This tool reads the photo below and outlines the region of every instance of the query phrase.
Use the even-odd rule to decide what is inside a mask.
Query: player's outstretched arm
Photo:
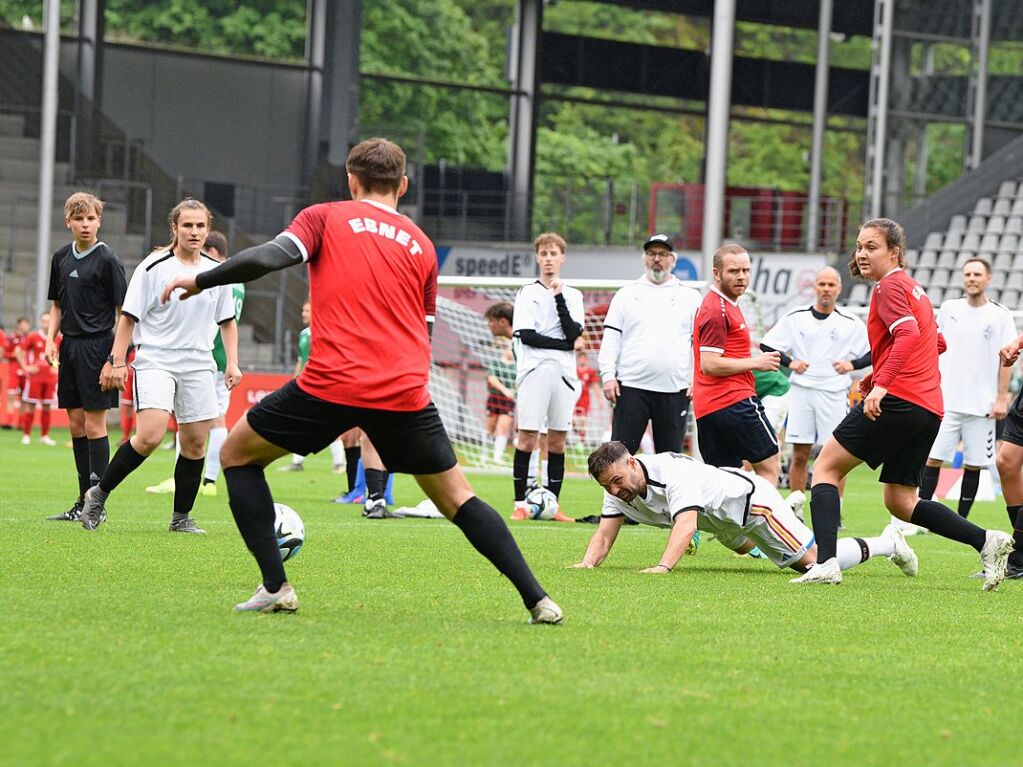
[[[161,299],[162,303],[166,303],[174,291],[179,289],[183,291],[182,300],[197,294],[202,290],[214,286],[249,282],[271,272],[303,263],[303,257],[298,244],[292,237],[282,234],[271,241],[245,249],[215,268],[201,273],[195,277],[178,278],[166,284]]]
[[[597,567],[605,560],[624,522],[624,515],[615,517],[601,517],[597,530],[591,538],[582,561],[573,565],[572,568],[583,569],[588,569]]]
[[[658,564],[641,572],[649,574],[663,574],[671,571],[686,552],[697,528],[697,519],[698,509],[691,508],[677,512],[673,518],[673,525],[664,551]]]

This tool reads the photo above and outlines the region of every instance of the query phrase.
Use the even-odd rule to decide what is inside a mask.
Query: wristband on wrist
[[[658,563],[657,567],[661,567],[665,569],[670,572],[674,569],[662,563]]]

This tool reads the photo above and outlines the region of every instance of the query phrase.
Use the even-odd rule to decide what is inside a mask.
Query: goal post
[[[499,469],[510,467],[516,425],[513,420],[508,447],[495,456],[495,435],[488,421],[487,402],[488,395],[487,376],[504,355],[507,360],[508,342],[493,338],[484,315],[489,307],[501,301],[513,303],[518,290],[534,280],[520,278],[442,277],[438,279],[437,313],[433,334],[430,392],[461,462],[470,467]],[[584,468],[585,457],[592,448],[608,437],[611,426],[611,410],[601,391],[597,376],[580,400],[588,409],[577,408],[566,451],[569,464],[576,470]],[[566,279],[565,283],[580,290],[584,299],[585,316],[582,351],[590,368],[597,374],[597,357],[603,332],[603,322],[612,297],[618,289],[633,282],[629,280]],[[702,289],[705,283],[687,282],[692,287]]]

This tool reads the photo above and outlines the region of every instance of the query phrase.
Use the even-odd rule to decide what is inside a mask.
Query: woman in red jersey
[[[942,536],[974,547],[980,553],[984,571],[984,591],[993,590],[1004,577],[1006,560],[1012,549],[1012,537],[998,531],[985,531],[940,503],[918,499],[917,481],[944,415],[937,358],[944,347],[929,299],[923,289],[905,272],[905,235],[901,225],[887,218],[868,220],[860,228],[850,270],[854,276],[875,281],[867,322],[874,371],[860,383],[865,399],[851,411],[828,440],[814,466],[811,508],[813,525],[818,547],[818,563],[794,583],[840,583],[843,575],[835,558],[840,509],[838,483],[858,465],[865,462],[874,470],[881,465],[880,480],[884,487],[884,504],[891,514]],[[885,534],[902,535],[893,526]]]

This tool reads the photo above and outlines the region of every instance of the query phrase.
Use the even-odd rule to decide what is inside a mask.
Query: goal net
[[[436,319],[432,342],[433,358],[429,389],[462,464],[475,467],[500,468],[510,467],[516,425],[512,414],[511,437],[506,448],[495,453],[494,418],[488,419],[488,375],[500,369],[502,360],[507,367],[511,358],[507,340],[493,338],[484,315],[489,307],[501,301],[513,303],[518,290],[532,280],[511,278],[440,277],[439,281]],[[611,409],[602,395],[597,367],[597,358],[603,331],[603,322],[611,299],[617,290],[632,281],[570,280],[566,283],[581,290],[584,299],[585,317],[582,352],[587,366],[593,370],[593,379],[581,396],[566,449],[567,460],[574,469],[584,468],[588,452],[611,434]]]

